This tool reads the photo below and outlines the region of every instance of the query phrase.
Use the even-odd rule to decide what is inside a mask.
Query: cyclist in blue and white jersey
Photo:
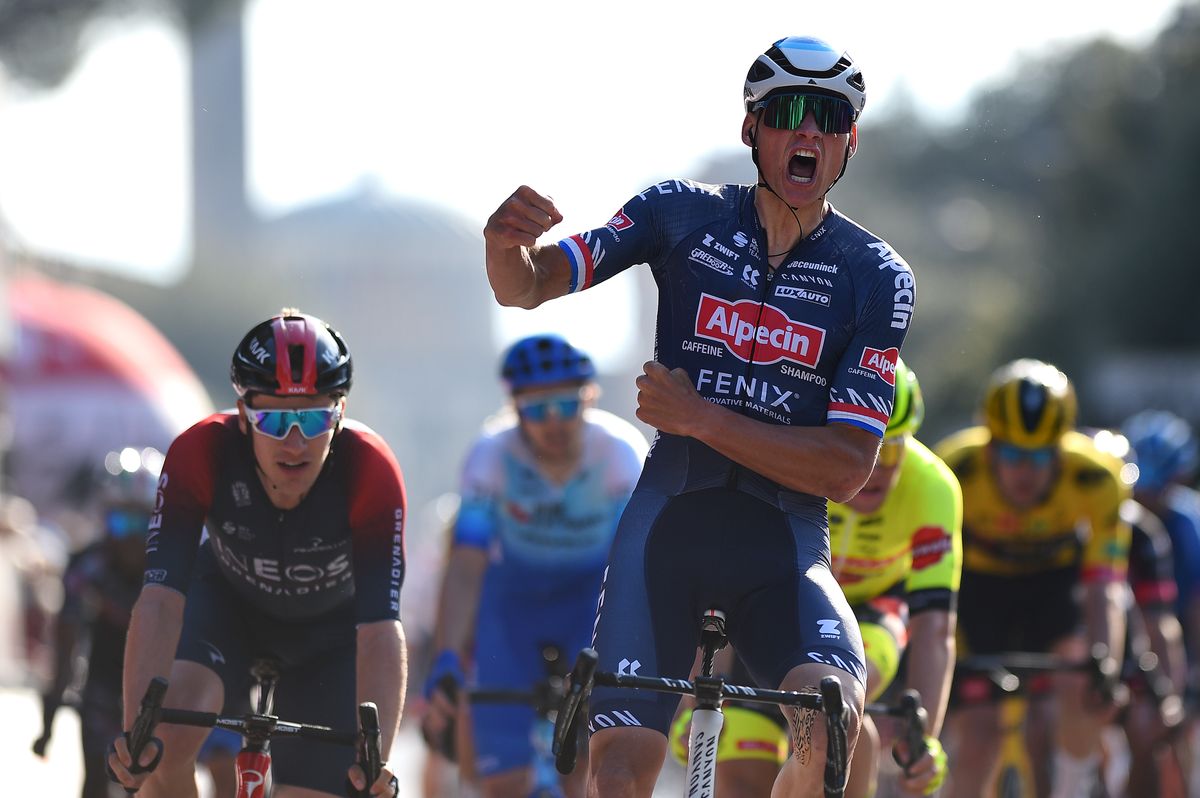
[[[638,418],[659,430],[641,479],[620,522],[601,599],[595,638],[600,670],[686,677],[698,642],[698,617],[710,605],[725,610],[730,639],[759,683],[795,689],[815,686],[826,675],[840,679],[851,710],[850,741],[856,740],[863,699],[863,649],[853,614],[830,571],[826,498],[847,501],[870,476],[892,406],[896,361],[915,307],[913,272],[888,244],[835,210],[825,198],[857,147],[856,121],[865,101],[864,77],[848,55],[814,38],[785,38],[757,58],[745,79],[745,116],[740,134],[759,170],[758,185],[707,185],[681,179],[659,183],[632,198],[604,227],[540,247],[535,240],[563,218],[550,199],[523,185],[492,214],[484,231],[488,278],[500,304],[528,307],[593,286],[636,264],[648,263],[660,291],[655,356],[638,379]],[[665,755],[674,699],[599,688],[591,704],[591,793],[649,796]],[[826,734],[809,710],[791,713],[793,751],[776,784],[777,795],[816,794],[820,789]]]
[[[463,471],[460,508],[453,532],[453,543],[441,594],[435,646],[440,649],[429,678],[430,709],[423,724],[426,738],[437,747],[446,737],[455,708],[449,694],[464,682],[465,662],[474,659],[472,682],[486,689],[526,689],[546,676],[541,648],[552,643],[568,658],[589,643],[604,566],[619,517],[637,481],[647,449],[645,438],[633,425],[593,406],[598,391],[592,359],[557,335],[537,335],[517,341],[503,357],[502,376],[512,397],[512,409],[489,422],[469,452]],[[531,706],[482,704],[470,707],[477,773],[486,798],[526,798],[532,789],[532,710]],[[562,785],[571,796],[583,796],[582,777]]]

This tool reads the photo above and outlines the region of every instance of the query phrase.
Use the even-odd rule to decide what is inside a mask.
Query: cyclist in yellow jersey
[[[846,504],[829,503],[832,567],[858,619],[867,656],[868,700],[875,700],[895,678],[901,655],[909,642],[908,685],[920,691],[929,714],[925,753],[902,777],[902,788],[914,795],[933,793],[945,778],[947,762],[938,738],[947,702],[955,653],[955,599],[960,579],[962,499],[954,474],[924,445],[912,438],[924,417],[924,403],[915,374],[898,359],[893,410],[873,474],[858,495]],[[718,753],[717,794],[725,798],[767,795],[787,751],[786,730],[777,710],[755,710],[758,705],[727,702]],[[874,793],[880,750],[880,737],[869,717],[864,717],[846,791],[847,798],[866,798]],[[688,712],[677,720],[671,742],[677,758],[686,759]],[[741,683],[749,676],[737,664],[729,680]]]
[[[1118,512],[1130,489],[1120,477],[1122,461],[1100,450],[1090,438],[1073,430],[1077,406],[1073,387],[1063,371],[1041,361],[1022,358],[996,370],[987,388],[983,408],[985,426],[967,429],[940,443],[936,450],[957,475],[964,494],[964,563],[959,603],[960,635],[966,654],[994,654],[1009,651],[1052,652],[1072,661],[1086,657],[1091,643],[1104,643],[1112,653],[1123,650],[1124,619],[1121,601],[1131,531]],[[1080,673],[1062,673],[1052,681],[1057,704],[1052,794],[1049,745],[1029,746],[1040,795],[1066,796],[1087,795],[1098,774],[1101,729],[1111,715],[1111,708],[1099,707],[1095,696],[1088,696],[1088,678]],[[986,698],[956,707],[951,714],[958,743],[951,795],[976,797],[985,794],[996,770],[1000,732],[996,702]],[[1082,603],[1074,597],[1082,583]]]

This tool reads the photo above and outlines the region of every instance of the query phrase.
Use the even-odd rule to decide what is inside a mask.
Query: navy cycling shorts
[[[726,613],[726,633],[757,684],[776,688],[795,666],[817,662],[839,667],[865,683],[863,646],[854,615],[829,568],[828,530],[819,507],[802,507],[790,513],[736,489],[716,488],[671,496],[636,490],[623,514],[612,549],[597,616],[594,645],[599,655],[598,670],[645,676],[688,678],[700,639],[700,618],[709,607]],[[591,731],[618,726],[641,726],[667,733],[679,697],[668,694],[626,689],[596,687],[590,706]]]
[[[253,658],[268,653],[281,663],[281,673],[275,694],[275,714],[288,721],[322,725],[345,731],[357,730],[356,665],[356,627],[352,601],[330,615],[304,620],[282,620],[262,613],[227,583],[204,545],[198,555],[195,573],[188,590],[182,634],[175,658],[198,663],[214,671],[225,685],[224,712],[240,714],[248,710],[252,678],[249,670]],[[272,772],[275,783],[342,794],[347,771],[356,756],[351,747],[283,737],[271,740]]]

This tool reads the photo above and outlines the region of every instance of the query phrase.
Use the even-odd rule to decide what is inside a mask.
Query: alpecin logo
[[[605,226],[616,232],[620,232],[630,228],[635,225],[631,218],[626,214],[622,207],[617,213]]]
[[[724,343],[729,351],[740,360],[760,364],[772,364],[784,359],[813,368],[820,358],[826,333],[821,328],[795,321],[774,306],[749,300],[729,301],[707,294],[701,294],[694,331],[697,337]]]
[[[877,374],[889,385],[895,386],[895,376],[896,365],[899,355],[898,348],[892,347],[885,350],[880,350],[870,347],[864,347],[860,360],[860,367],[871,371]]]

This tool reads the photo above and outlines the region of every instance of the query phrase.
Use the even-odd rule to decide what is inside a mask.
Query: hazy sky
[[[685,176],[715,150],[739,148],[741,84],[750,61],[779,36],[802,33],[822,35],[848,50],[865,68],[869,96],[865,119],[906,90],[927,113],[951,120],[974,88],[1009,75],[1016,59],[1103,33],[1128,43],[1143,43],[1161,28],[1179,0],[1061,2],[1014,0],[979,8],[957,1],[825,3],[646,0],[586,4],[565,2],[429,3],[414,20],[410,4],[386,0],[253,0],[247,16],[249,187],[254,206],[269,216],[372,179],[396,194],[419,197],[454,209],[481,224],[492,209],[522,182],[554,196],[567,219],[557,232],[564,235],[601,224],[634,192],[665,177]],[[24,242],[38,250],[168,279],[185,267],[188,249],[188,138],[185,54],[179,36],[162,24],[125,22],[95,30],[93,47],[66,84],[53,94],[32,94],[16,86],[0,87],[0,209]]]

